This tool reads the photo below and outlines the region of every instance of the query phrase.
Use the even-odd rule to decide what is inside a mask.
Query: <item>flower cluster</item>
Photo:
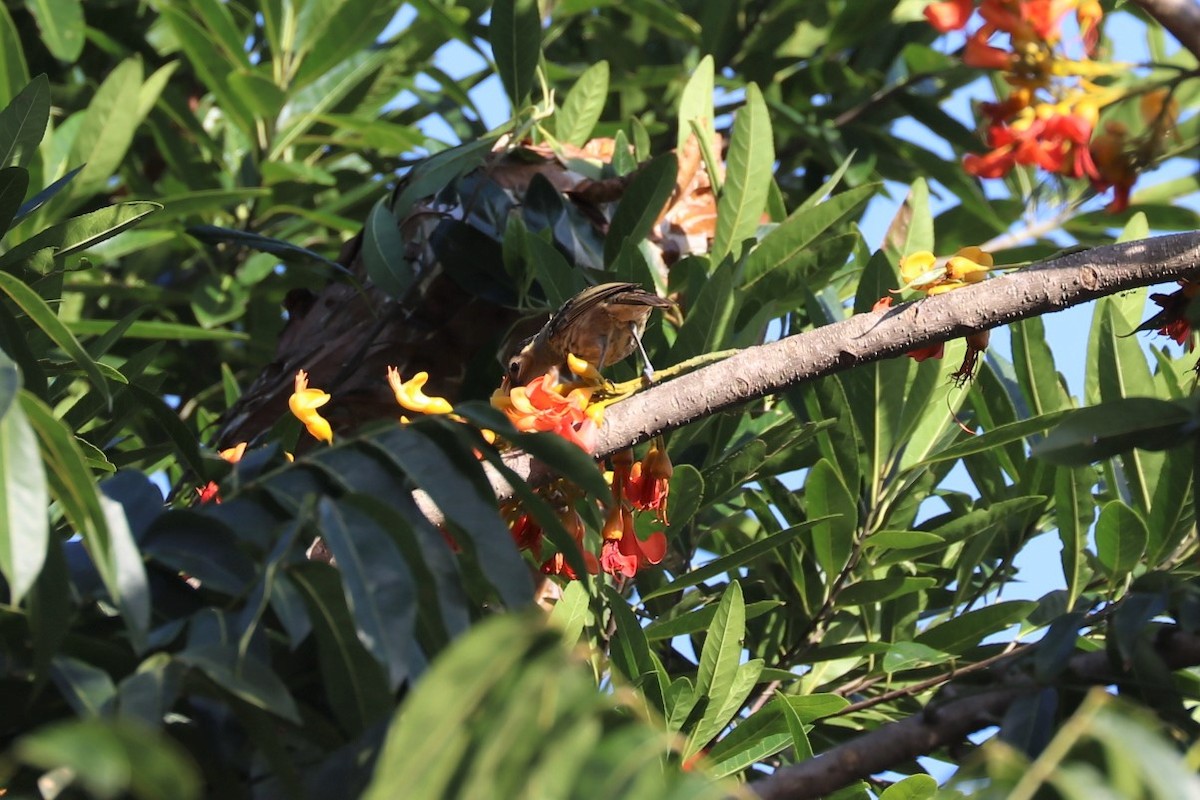
[[[621,451],[612,457],[612,472],[608,474],[612,488],[612,497],[600,535],[601,546],[599,559],[585,547],[585,525],[575,508],[579,497],[561,481],[542,493],[556,509],[560,522],[572,536],[590,574],[605,573],[619,577],[635,577],[639,569],[660,563],[666,552],[667,541],[663,531],[654,531],[643,541],[635,531],[635,513],[652,512],[658,522],[666,524],[669,482],[674,470],[660,442],[655,442],[642,460],[634,462],[632,450]],[[540,562],[544,531],[530,515],[514,505],[506,510],[511,534],[518,548],[528,551]],[[560,551],[541,563],[541,573],[574,580],[579,577]]]
[[[525,432],[540,431],[554,432],[590,453],[595,449],[598,426],[602,418],[602,407],[589,404],[594,391],[591,387],[556,383],[554,375],[548,374],[535,379],[525,386],[516,386],[506,393],[499,389],[490,399],[493,406],[504,412],[517,430]]]
[[[1125,92],[1103,88],[1092,82],[1095,78],[1128,69],[1128,65],[1093,61],[1102,13],[1098,0],[949,0],[928,5],[924,12],[931,25],[940,32],[965,29],[977,9],[983,23],[968,35],[962,61],[968,66],[1000,72],[1012,91],[1000,102],[982,104],[989,152],[965,156],[963,169],[980,178],[1000,178],[1017,166],[1033,166],[1066,178],[1089,180],[1097,191],[1115,190],[1109,211],[1125,210],[1138,171],[1155,159],[1174,124],[1175,109],[1166,92],[1145,93],[1158,99],[1142,103],[1142,115],[1148,127],[1145,138],[1133,141],[1122,124],[1109,121],[1100,135],[1094,135],[1101,109],[1126,96]],[[1068,58],[1062,35],[1062,20],[1073,10],[1084,44],[1083,58]]]
[[[993,257],[978,247],[970,246],[960,249],[939,266],[937,257],[930,251],[917,251],[901,259],[900,269],[903,286],[893,292],[897,293],[908,290],[920,291],[932,296],[985,280],[994,265]],[[967,350],[960,368],[950,377],[960,386],[973,378],[978,365],[978,358],[987,348],[991,332],[984,330],[966,336]],[[932,358],[939,359],[944,356],[944,343],[940,342],[909,351],[908,356],[919,362]],[[892,297],[885,297],[878,300],[872,310],[877,311],[892,307]]]

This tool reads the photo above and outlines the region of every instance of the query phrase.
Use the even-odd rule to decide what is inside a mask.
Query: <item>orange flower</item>
[[[667,524],[667,502],[673,469],[669,456],[655,444],[650,449],[642,460],[632,465],[626,482],[625,496],[636,509],[655,511],[657,519],[662,523]]]
[[[219,451],[218,455],[224,460],[230,463],[238,463],[242,458],[247,446],[247,442],[241,442],[233,447]]]
[[[289,399],[289,409],[305,426],[309,433],[319,440],[332,444],[333,434],[329,422],[321,416],[316,409],[324,405],[331,399],[330,395],[319,389],[308,387],[308,376],[304,370],[299,370],[295,378],[294,392]]]
[[[604,539],[599,563],[602,570],[615,576],[622,575],[631,578],[636,576],[637,570],[641,567],[660,563],[666,552],[666,536],[660,531],[656,531],[644,542],[635,535],[631,510],[615,505],[602,534]]]
[[[568,508],[560,511],[559,517],[567,531],[571,533],[576,545],[581,553],[587,570],[589,574],[597,574],[599,570],[599,563],[595,556],[584,548],[584,540],[585,528],[582,520],[574,509]],[[540,570],[543,574],[561,576],[571,580],[578,580],[578,575],[568,562],[562,552],[557,552],[541,565]]]
[[[966,24],[973,11],[973,0],[947,0],[943,2],[935,2],[925,7],[924,14],[933,28],[941,33],[962,29]]]
[[[410,411],[427,414],[450,414],[453,410],[452,406],[445,398],[427,396],[423,391],[423,387],[429,379],[428,373],[423,371],[417,373],[407,381],[403,381],[397,368],[389,366],[387,370],[387,380],[394,393],[395,399],[400,406]]]
[[[507,396],[500,393],[493,394],[492,404],[504,412],[519,431],[552,431],[564,437],[589,453],[595,449],[598,427],[593,413],[588,406],[593,390],[586,388],[574,388],[564,396],[558,392],[552,375],[543,375],[524,386],[514,387]]]

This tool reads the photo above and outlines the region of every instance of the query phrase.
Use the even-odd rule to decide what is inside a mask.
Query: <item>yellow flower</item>
[[[328,421],[322,417],[316,409],[324,405],[331,399],[330,395],[322,390],[308,387],[308,374],[303,370],[299,370],[295,378],[294,392],[289,399],[289,407],[294,416],[302,422],[310,434],[319,440],[332,444],[333,436],[331,427]]]
[[[925,292],[931,296],[984,280],[993,266],[993,257],[978,247],[969,246],[960,249],[946,261],[945,266],[936,266],[936,257],[930,251],[918,251],[902,259],[900,265],[903,285],[900,290],[911,289]]]
[[[453,409],[451,405],[446,399],[439,397],[431,397],[424,394],[422,388],[430,377],[427,372],[419,372],[406,382],[402,380],[398,369],[388,366],[387,379],[393,391],[398,404],[409,411],[428,414],[450,414]]]
[[[232,447],[218,452],[219,457],[230,463],[236,463],[241,460],[247,447],[247,442],[242,442]]]
[[[568,352],[567,363],[570,370],[576,376],[585,380],[598,383],[602,381],[601,374],[597,368],[585,360]]]

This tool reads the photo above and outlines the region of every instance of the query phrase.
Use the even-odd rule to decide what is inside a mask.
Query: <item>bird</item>
[[[536,334],[520,343],[518,350],[508,361],[504,388],[526,384],[539,377],[553,372],[555,378],[567,371],[568,353],[601,369],[619,362],[639,349],[645,364],[644,374],[649,382],[654,372],[640,340],[653,308],[671,308],[672,302],[644,289],[636,283],[614,282],[590,287],[568,299]]]

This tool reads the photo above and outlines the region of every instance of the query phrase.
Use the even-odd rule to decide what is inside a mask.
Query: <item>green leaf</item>
[[[1028,402],[1031,415],[1040,415],[1070,407],[1070,401],[1061,377],[1056,370],[1051,352],[1045,336],[1044,326],[1040,318],[1033,317],[1011,325],[1013,364],[1018,382]]]
[[[29,82],[29,75],[18,32],[10,14],[4,4],[0,4],[0,107],[6,106]],[[0,161],[0,166],[5,162]]]
[[[1091,489],[1096,480],[1094,471],[1087,467],[1058,468],[1055,478],[1055,512],[1058,532],[1062,546],[1061,559],[1068,596],[1067,607],[1072,609],[1083,588],[1086,577],[1085,551],[1088,533],[1095,515],[1095,502],[1091,494]]]
[[[496,141],[494,137],[485,137],[443,151],[431,156],[415,166],[393,192],[390,204],[391,211],[397,219],[404,218],[418,200],[434,194],[462,175],[481,165]]]
[[[302,61],[295,80],[297,86],[307,85],[359,52],[373,47],[395,14],[395,7],[368,0],[326,0],[326,2],[306,3],[300,7],[297,39],[300,45],[298,58]]]
[[[347,605],[338,571],[324,564],[310,563],[290,570],[285,579],[293,582],[303,595],[317,641],[317,656],[323,681],[335,714],[344,729],[353,735],[359,734],[372,724],[387,716],[393,704],[385,669],[371,654],[356,635],[356,626]]]
[[[956,460],[973,454],[986,452],[1012,442],[1022,440],[1034,434],[1042,432],[1058,423],[1068,413],[1065,409],[1001,425],[982,434],[968,437],[938,451],[924,459],[919,466],[925,466],[950,460]]]
[[[681,635],[688,635],[709,629],[718,607],[714,604],[694,611],[667,618],[660,618],[646,626],[645,631],[647,638],[651,640],[669,639]],[[745,608],[746,619],[750,620],[771,612],[783,605],[783,600],[763,600],[747,604]]]
[[[131,324],[121,337],[131,339],[194,341],[247,341],[250,337],[244,332],[218,329],[210,330],[191,325],[158,321],[138,321]],[[86,336],[98,336],[106,334],[121,322],[112,320],[75,320],[64,324],[74,334]]]
[[[59,60],[68,63],[74,63],[79,57],[83,49],[85,38],[85,26],[82,0],[27,0],[26,6],[35,19],[42,36],[42,41],[53,56]]]
[[[0,240],[2,240],[19,208],[22,204],[29,184],[29,174],[25,169],[15,166],[0,168]]]
[[[157,203],[146,201],[134,201],[106,207],[72,218],[41,231],[0,256],[0,269],[12,271],[24,264],[40,274],[46,274],[65,257],[85,250],[107,240],[136,225],[143,219],[163,207]]]
[[[300,721],[299,711],[287,686],[280,675],[256,658],[248,656],[239,659],[236,649],[226,645],[212,644],[199,647],[189,647],[175,656],[180,663],[198,670],[210,679],[220,689],[255,707],[298,725]]]
[[[1152,450],[1162,450],[1177,446],[1193,434],[1195,424],[1192,412],[1180,404],[1148,397],[1127,399],[1071,411],[1044,439],[1033,446],[1032,455],[1060,465],[1083,465],[1124,452],[1134,447]]]
[[[140,800],[193,800],[201,797],[201,779],[196,765],[181,745],[158,730],[127,720],[86,719],[65,721],[43,726],[17,740],[13,750],[17,760],[41,771],[64,770],[96,797],[114,797],[128,794]]]
[[[605,266],[611,266],[627,241],[636,246],[647,236],[674,189],[678,165],[675,153],[665,153],[656,157],[637,172],[628,185],[614,214],[605,238],[604,249]]]
[[[883,658],[882,667],[885,673],[890,674],[916,668],[941,664],[954,658],[950,654],[926,645],[916,642],[894,642],[888,649]]]
[[[1024,619],[1037,607],[1037,603],[1030,601],[1005,601],[954,616],[929,628],[917,636],[914,641],[919,644],[949,653],[961,653],[978,644],[982,639]]]
[[[740,584],[735,580],[730,583],[723,595],[704,643],[696,677],[696,696],[709,698],[718,701],[723,700],[732,687],[739,663],[745,629],[745,607]]]
[[[405,242],[396,219],[387,207],[386,198],[381,198],[373,207],[364,225],[362,249],[362,256],[368,275],[374,283],[390,297],[394,299],[403,297],[414,280],[415,275],[412,263],[407,260]]]
[[[713,104],[715,73],[713,55],[706,55],[699,62],[686,83],[680,97],[676,149],[682,152],[693,129],[693,122],[709,132],[714,131],[714,115]]]
[[[4,392],[0,402],[6,410],[0,418],[0,571],[8,583],[12,605],[16,606],[33,586],[44,564],[49,543],[49,499],[46,477],[36,436],[21,406],[12,404],[14,393]],[[0,367],[9,386],[15,383],[15,365],[0,351]]]
[[[0,166],[6,166],[11,162],[23,167],[36,151],[48,124],[50,108],[50,90],[48,80],[44,74],[38,76],[20,91],[0,113]]]
[[[26,284],[11,274],[0,272],[0,289],[14,301],[35,325],[66,353],[86,374],[94,389],[100,393],[107,406],[111,408],[112,398],[108,384],[98,365],[77,340],[61,322],[46,302]]]
[[[879,184],[873,183],[855,187],[813,206],[801,206],[785,220],[769,232],[751,252],[745,262],[745,285],[749,287],[765,277],[772,271],[789,265],[806,250],[814,245],[824,233],[856,213],[879,190]]]
[[[530,91],[541,53],[541,19],[537,0],[497,0],[492,5],[488,36],[492,49],[497,71],[514,110],[519,110],[525,103]]]
[[[565,97],[562,107],[556,116],[556,136],[560,141],[581,147],[589,138],[604,109],[608,93],[610,71],[608,62],[602,60],[592,65],[582,73]]]
[[[718,263],[731,253],[738,258],[744,241],[753,237],[757,231],[766,202],[775,159],[769,113],[760,91],[752,82],[746,88],[746,104],[737,113],[726,159],[726,178],[718,204],[718,220],[711,253],[713,263]]]
[[[1145,522],[1134,510],[1119,500],[1113,500],[1103,506],[1096,524],[1095,537],[1098,559],[1114,581],[1120,581],[1137,565],[1144,553],[1148,539],[1148,532]]]
[[[417,676],[425,661],[415,640],[415,589],[412,576],[391,536],[368,514],[356,505],[351,495],[339,503],[323,497],[318,503],[318,513],[323,537],[338,566],[341,575],[347,603],[353,615],[360,640],[388,673],[390,687],[394,690],[406,679]]]
[[[796,762],[803,761],[813,757],[813,751],[805,730],[804,724],[794,706],[785,698],[781,697],[777,701],[778,706],[786,721]]]
[[[562,630],[562,642],[569,647],[577,643],[588,621],[592,616],[589,605],[590,597],[582,581],[572,581],[563,588],[561,596],[554,606],[549,617],[550,623]]]
[[[701,750],[729,725],[740,709],[759,680],[764,664],[763,659],[753,659],[738,666],[728,690],[722,695],[710,694],[710,700],[684,751],[684,759],[688,758]]]
[[[879,795],[879,800],[932,800],[938,793],[938,782],[931,775],[917,774],[903,779],[891,785]]]
[[[873,547],[885,549],[908,549],[940,544],[943,540],[939,535],[923,531],[882,530],[875,533],[866,538],[864,542],[864,547]]]
[[[139,645],[149,624],[150,613],[149,592],[145,569],[121,506],[100,494],[76,438],[50,411],[44,403],[26,392],[20,394],[21,407],[37,435],[42,456],[48,469],[47,478],[51,493],[76,533],[80,535],[107,591],[119,609],[135,644]]]
[[[374,442],[384,456],[395,463],[422,489],[426,492],[456,530],[463,532],[468,540],[462,544],[472,546],[480,562],[487,565],[488,575],[504,603],[512,609],[526,605],[533,600],[532,583],[528,569],[514,546],[507,527],[500,518],[478,463],[467,453],[470,465],[452,455],[426,436],[408,427],[397,427],[377,437]]]
[[[71,186],[71,196],[83,198],[105,189],[125,158],[142,119],[134,112],[139,106],[143,75],[142,61],[137,57],[126,59],[110,72],[98,89],[88,107],[78,131],[72,143],[67,159],[68,165],[82,165],[82,170]]]
[[[116,687],[111,677],[107,672],[78,659],[64,656],[53,658],[51,666],[51,676],[63,697],[79,717],[95,717],[103,715],[116,696]]]
[[[713,560],[704,565],[688,572],[677,579],[642,595],[643,602],[693,586],[716,576],[728,573],[770,552],[791,542],[802,532],[819,523],[819,519],[813,519],[753,542],[730,554]]]
[[[815,524],[812,534],[812,547],[817,561],[826,575],[826,583],[830,584],[846,565],[852,551],[858,523],[858,515],[856,502],[830,462],[822,458],[810,471],[805,484],[805,494],[809,515],[823,519]]]

